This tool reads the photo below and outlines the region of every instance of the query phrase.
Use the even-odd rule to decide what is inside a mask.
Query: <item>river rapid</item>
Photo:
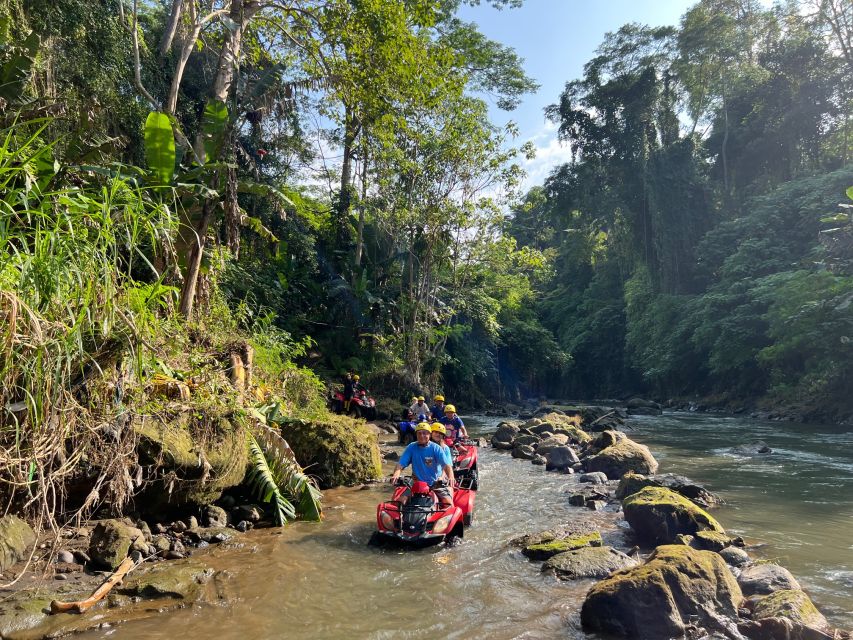
[[[466,532],[463,544],[453,548],[436,547],[419,551],[379,550],[365,545],[374,527],[375,505],[390,494],[387,483],[325,492],[325,519],[321,524],[296,523],[282,530],[260,530],[246,535],[237,549],[214,549],[203,557],[213,567],[230,573],[229,585],[234,598],[221,606],[184,609],[84,634],[84,638],[241,638],[337,639],[342,638],[595,638],[580,631],[579,609],[591,581],[562,582],[539,572],[540,563],[531,563],[507,543],[511,538],[581,517],[601,526],[606,544],[624,548],[629,545],[615,513],[568,507],[567,494],[577,482],[576,477],[555,474],[487,447],[481,451],[481,482],[474,523]],[[632,419],[628,435],[650,446],[665,472],[684,473],[722,496],[728,503],[713,513],[726,528],[761,546],[750,554],[775,559],[792,571],[834,625],[853,628],[853,433],[850,429],[687,414]],[[759,438],[775,449],[773,455],[749,460],[726,453],[729,447]],[[481,417],[466,420],[473,435],[488,435],[499,419]]]

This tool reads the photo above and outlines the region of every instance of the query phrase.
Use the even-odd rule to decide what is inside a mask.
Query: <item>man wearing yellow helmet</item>
[[[434,421],[439,421],[444,415],[444,396],[439,394],[434,397],[434,401],[435,403],[431,409],[431,416]]]
[[[456,410],[454,405],[449,404],[444,407],[445,414],[441,421],[442,424],[446,426],[448,436],[454,441],[468,437],[467,431],[460,417],[456,414]]]
[[[345,414],[349,413],[351,401],[354,395],[354,381],[351,373],[347,372],[344,376],[343,395],[344,401],[343,406],[343,410]]]
[[[431,437],[432,441],[440,446],[445,455],[445,463],[452,466],[453,462],[453,456],[451,448],[447,444],[445,440],[447,431],[444,425],[438,422],[431,425]]]
[[[411,443],[406,447],[397,464],[391,478],[392,484],[397,481],[403,469],[411,464],[414,479],[428,483],[442,504],[452,504],[452,494],[448,486],[441,482],[444,473],[452,486],[454,480],[452,464],[447,462],[447,458],[439,445],[431,441],[431,427],[427,422],[422,422],[416,426],[416,442]]]

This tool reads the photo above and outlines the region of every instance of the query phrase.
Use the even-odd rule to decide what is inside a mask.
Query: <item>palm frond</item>
[[[299,517],[306,520],[317,521],[322,518],[321,493],[314,480],[307,475],[299,464],[293,451],[285,440],[277,431],[266,424],[266,416],[259,412],[255,412],[259,418],[248,437],[252,464],[250,468],[248,480],[250,485],[265,502],[272,502],[276,512],[276,521],[278,525],[284,524],[284,519]],[[288,508],[281,509],[285,501]]]

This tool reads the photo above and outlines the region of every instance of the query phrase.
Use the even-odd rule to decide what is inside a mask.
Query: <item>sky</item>
[[[570,159],[570,149],[557,140],[557,126],[545,120],[543,108],[557,102],[566,82],[580,77],[585,63],[590,60],[607,32],[614,31],[626,23],[636,22],[652,26],[677,25],[681,17],[697,0],[526,0],[521,8],[496,10],[484,0],[478,7],[464,7],[458,15],[465,21],[477,23],[482,33],[494,40],[514,48],[524,60],[524,69],[541,87],[536,93],[525,96],[521,105],[511,112],[504,112],[491,103],[490,113],[493,123],[502,125],[511,120],[518,124],[520,134],[516,142],[519,146],[530,139],[537,149],[536,159],[522,163],[528,175],[522,190],[542,184],[552,168]]]

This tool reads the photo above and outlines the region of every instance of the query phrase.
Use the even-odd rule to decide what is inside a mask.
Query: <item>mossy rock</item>
[[[584,547],[601,547],[603,543],[600,533],[598,531],[576,534],[528,545],[521,551],[524,555],[532,560],[546,560],[558,554]]]
[[[662,544],[674,542],[678,534],[693,535],[700,531],[708,530],[724,534],[725,530],[713,517],[686,498],[668,489],[660,487],[647,487],[623,500],[623,510],[626,519],[639,538],[647,542]]]
[[[587,433],[577,423],[580,418],[554,413],[549,413],[542,416],[542,420],[552,424],[556,429],[553,433],[563,433],[569,437],[573,443],[580,444],[585,444],[591,440],[591,436]]]
[[[147,471],[147,476],[152,479],[138,503],[153,511],[169,506],[204,505],[216,501],[226,489],[241,484],[245,476],[248,459],[244,416],[238,412],[217,413],[211,409],[202,410],[183,407],[170,414],[165,412],[156,416],[139,416],[132,425],[139,438],[138,453],[140,462]]]
[[[805,592],[798,589],[777,591],[757,601],[753,609],[753,619],[758,620],[768,618],[786,618],[810,627],[822,629],[828,626],[827,620],[818,610]]]
[[[696,531],[695,538],[695,544],[700,548],[704,550],[708,550],[717,552],[721,551],[725,548],[734,545],[735,539],[723,533],[710,530]]]
[[[722,503],[721,499],[700,485],[683,476],[668,473],[647,476],[638,473],[630,472],[622,476],[616,491],[616,497],[621,500],[628,496],[639,491],[647,486],[656,486],[668,488],[686,497],[701,507],[705,508]]]
[[[36,540],[35,533],[26,522],[14,515],[7,515],[0,518],[0,572],[26,557],[26,553]]]
[[[735,620],[742,595],[737,583],[726,564],[718,554],[679,545],[667,545],[657,548],[643,565],[618,571],[593,586],[588,593],[581,609],[581,622],[585,630],[611,634],[623,637],[651,640],[681,637],[691,622],[707,623],[716,629],[720,618]]]
[[[298,460],[308,474],[317,478],[321,488],[345,485],[352,485],[379,478],[382,474],[381,458],[376,435],[369,430],[364,423],[344,416],[331,416],[321,421],[309,421],[289,419],[281,423],[281,433],[293,450]]]
[[[552,573],[558,578],[563,580],[593,578],[600,579],[608,576],[615,571],[631,567],[638,563],[625,554],[611,547],[599,546],[590,546],[563,552],[549,558],[542,566],[542,572]]]
[[[132,577],[119,591],[125,595],[141,597],[147,599],[168,598],[181,600],[189,602],[194,602],[204,599],[205,586],[215,572],[211,569],[197,560],[162,563],[154,565],[149,569],[140,575]]]

